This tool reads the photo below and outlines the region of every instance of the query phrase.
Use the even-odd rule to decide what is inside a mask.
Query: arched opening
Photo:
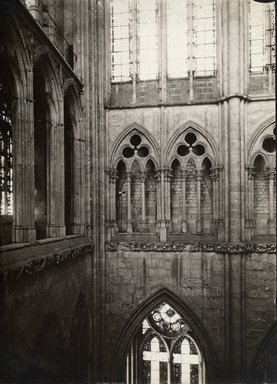
[[[132,231],[135,232],[141,232],[144,223],[142,223],[142,185],[141,178],[145,175],[142,175],[141,170],[141,168],[139,162],[135,159],[132,164],[131,171],[131,196],[132,218]]]
[[[201,170],[201,177],[202,175],[201,182],[201,227],[203,233],[211,233],[212,229],[212,211],[216,208],[212,206],[216,204],[215,200],[213,204],[213,188],[211,176],[211,169],[212,165],[210,160],[206,157],[202,163]]]
[[[38,63],[34,68],[33,74],[34,112],[34,145],[35,191],[35,215],[36,237],[38,239],[42,239],[46,237],[47,213],[47,182],[48,178],[47,174],[48,152],[48,126],[50,123],[47,117],[47,109],[45,93],[45,78],[43,68]]]
[[[14,211],[13,206],[13,157],[12,106],[13,100],[12,89],[14,89],[14,81],[8,65],[4,59],[0,58],[1,71],[0,74],[0,186],[1,190],[0,197],[0,245],[8,244],[12,242],[12,233],[13,215]]]
[[[147,163],[145,167],[145,176],[146,174],[145,183],[145,199],[146,221],[147,225],[146,230],[153,233],[156,231],[156,226],[157,204],[157,187],[155,175],[155,166],[151,158]]]
[[[262,235],[267,234],[268,230],[269,210],[269,181],[266,174],[266,163],[264,157],[261,155],[257,155],[254,162],[255,179],[254,180],[254,217],[256,225],[256,235]]]
[[[186,191],[187,213],[187,232],[190,233],[196,233],[197,225],[197,191],[196,170],[196,166],[195,162],[192,158],[187,162],[186,171]]]
[[[127,230],[127,194],[128,192],[126,182],[126,167],[125,163],[121,160],[120,160],[117,166],[118,176],[116,184],[116,221],[117,219],[118,232],[126,232]]]
[[[172,169],[172,175],[173,175],[171,183],[171,209],[172,231],[175,233],[180,233],[182,225],[182,203],[183,205],[182,196],[182,171],[180,161],[176,159],[172,163],[171,167]]]
[[[65,217],[66,235],[74,234],[74,193],[75,189],[74,176],[74,159],[75,155],[74,142],[74,131],[72,117],[72,100],[70,92],[68,91],[65,96],[64,101],[64,151],[65,191]]]
[[[202,354],[192,335],[192,331],[185,320],[171,304],[164,300],[153,308],[140,325],[127,354],[126,367],[126,382],[132,384],[155,384],[166,383],[177,384],[181,383],[198,384],[203,384],[206,382],[205,371],[205,366]]]

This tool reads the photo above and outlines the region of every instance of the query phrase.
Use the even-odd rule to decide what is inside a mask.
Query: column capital
[[[116,169],[110,168],[106,170],[106,174],[107,173],[109,177],[109,181],[112,183],[116,182],[116,181],[118,177],[118,171]]]
[[[202,177],[202,171],[200,170],[196,170],[196,179],[197,181],[201,181]]]
[[[248,180],[253,180],[256,174],[255,169],[255,167],[253,166],[248,166],[247,165],[246,170],[248,174]]]
[[[219,180],[220,172],[218,168],[211,168],[211,171],[210,176],[213,181],[215,181]]]
[[[145,181],[147,177],[147,173],[144,171],[140,171],[139,174],[140,180],[141,178],[141,182],[145,182]]]
[[[126,173],[126,178],[128,182],[130,181],[133,176],[133,172],[131,171],[126,171],[125,175]]]
[[[266,175],[269,180],[274,180],[276,176],[276,170],[277,169],[268,167],[266,171],[267,171]]]

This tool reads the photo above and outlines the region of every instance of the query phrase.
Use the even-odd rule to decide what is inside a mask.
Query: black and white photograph
[[[0,384],[277,384],[277,272],[276,235],[276,161],[275,0],[0,0]]]

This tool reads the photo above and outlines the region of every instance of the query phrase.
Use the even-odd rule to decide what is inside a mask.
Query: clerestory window
[[[171,0],[167,2],[167,58],[168,76],[172,78],[188,76],[188,72],[193,71],[194,76],[205,76],[214,75],[216,70],[216,23],[215,0],[206,0],[205,2],[201,0]]]
[[[216,70],[216,15],[215,0],[208,0],[204,2],[200,0],[168,0],[164,8],[162,1],[154,0],[111,0],[111,82],[123,82],[134,80],[153,80],[159,78],[159,68],[165,60],[167,64],[167,74],[169,78],[187,77],[190,73],[196,76],[205,76],[214,75]],[[164,42],[162,35],[164,31],[167,37]],[[163,17],[166,21],[164,26]]]
[[[270,67],[275,72],[275,6],[274,2],[266,4],[257,2],[253,0],[250,0],[249,5],[249,28],[250,50],[250,73],[260,73],[267,72]]]

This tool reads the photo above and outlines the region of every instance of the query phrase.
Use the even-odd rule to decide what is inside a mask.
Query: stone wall
[[[108,243],[106,267],[107,277],[106,286],[107,340],[107,371],[111,373],[111,363],[119,336],[123,333],[130,319],[139,309],[147,299],[163,288],[167,288],[179,297],[180,301],[185,303],[197,317],[207,333],[215,351],[221,374],[226,378],[229,374],[233,377],[242,377],[243,370],[249,374],[252,362],[258,350],[259,345],[275,318],[275,307],[274,300],[276,291],[275,282],[275,248],[245,246],[239,247],[228,245],[217,246],[213,245],[166,244],[158,243],[145,244],[133,243]]]
[[[88,357],[91,346],[91,311],[90,307],[91,281],[92,246],[86,239],[76,239],[47,243],[16,250],[7,250],[1,258],[1,347],[0,380],[4,383],[12,382],[21,383],[55,382],[59,383],[63,380],[77,380],[87,378],[89,362]],[[23,262],[24,256],[34,253],[35,258],[27,257]],[[11,263],[12,258],[14,262],[18,256],[18,262]],[[3,258],[7,262],[3,266]]]

